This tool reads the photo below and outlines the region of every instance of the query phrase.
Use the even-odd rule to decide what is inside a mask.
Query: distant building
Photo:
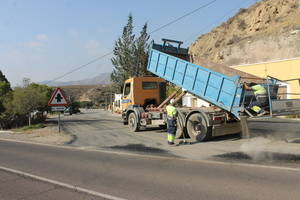
[[[200,107],[208,107],[209,105],[209,103],[201,99],[200,99],[189,93],[187,93],[184,97],[183,95],[182,101],[182,105],[186,107],[195,107],[193,108]]]
[[[231,66],[232,68],[255,75],[262,78],[267,78],[265,77],[270,76],[280,80],[291,80],[292,78],[292,81],[282,82],[281,87],[281,92],[287,93],[286,97],[290,99],[295,98],[300,98],[300,58],[292,58],[294,59],[289,59],[273,61],[260,63],[240,65],[236,66]]]
[[[122,113],[122,106],[121,102],[122,98],[122,94],[115,94],[114,98],[113,107],[113,111],[117,113]]]

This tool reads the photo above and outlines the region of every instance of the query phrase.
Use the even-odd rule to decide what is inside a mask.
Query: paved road
[[[67,116],[62,117],[64,129],[75,135],[76,135],[76,139],[71,145],[78,146],[94,146],[101,147],[118,146],[122,146],[125,144],[141,144],[150,146],[155,147],[167,146],[166,143],[165,132],[161,130],[147,131],[143,131],[135,133],[131,132],[127,127],[122,124],[120,116],[114,115],[102,110],[84,110],[82,114]]]
[[[209,142],[197,143],[190,145],[185,145],[174,147],[169,147],[166,143],[166,131],[155,129],[133,133],[125,126],[121,122],[120,117],[101,110],[84,110],[83,114],[68,116],[63,116],[63,126],[66,131],[77,136],[71,145],[83,148],[91,148],[111,150],[119,150],[145,154],[158,155],[177,156],[197,160],[221,158],[226,158],[230,160],[230,156],[226,155],[227,153],[238,152],[246,153],[251,159],[242,159],[242,161],[252,161],[256,162],[257,158],[261,161],[266,157],[270,157],[269,152],[279,153],[281,158],[278,161],[280,165],[289,165],[295,161],[300,164],[300,144],[294,143],[288,143],[283,140],[284,136],[290,138],[298,134],[300,138],[300,123],[297,121],[291,121],[282,123],[278,119],[274,120],[252,121],[250,123],[251,132],[258,136],[267,136],[267,138],[255,138],[251,140],[240,140],[237,136],[233,136],[217,138]],[[297,154],[298,156],[292,158],[292,162],[286,162],[290,158],[289,154]],[[272,155],[272,162],[278,163],[276,159],[278,155]],[[286,154],[287,159],[284,158],[282,154]],[[238,158],[235,153],[232,157]],[[241,158],[246,158],[242,154]],[[270,159],[266,160],[269,164]]]
[[[292,170],[268,167],[254,167],[231,164],[225,164],[183,160],[172,157],[152,157],[133,155],[119,154],[107,152],[90,151],[19,143],[4,141],[0,141],[0,162],[2,166],[63,182],[110,195],[127,199],[159,200],[170,199],[170,200],[181,199],[189,200],[196,199],[236,199],[240,200],[265,199],[279,200],[286,199],[300,199],[300,194],[299,186],[300,184],[300,170]],[[8,192],[6,188],[4,192]],[[10,185],[13,187],[14,183]]]
[[[103,198],[97,197],[90,195],[82,193],[62,187],[36,180],[28,178],[23,177],[18,175],[0,170],[0,199],[3,200],[57,200],[61,199],[72,200],[106,200]]]

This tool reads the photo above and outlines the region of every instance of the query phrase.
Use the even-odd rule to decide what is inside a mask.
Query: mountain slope
[[[39,83],[43,84],[46,84],[50,86],[61,86],[78,85],[106,85],[111,83],[110,80],[110,73],[102,73],[97,76],[92,78],[75,81],[63,82],[59,82],[55,81],[53,82],[45,81]]]
[[[289,58],[300,57],[300,0],[263,0],[246,9],[242,9],[233,17],[214,29],[209,33],[202,35],[190,46],[189,51],[193,62],[202,65],[202,59],[206,59],[220,64],[229,65],[235,65],[260,62],[272,60],[285,59]]]

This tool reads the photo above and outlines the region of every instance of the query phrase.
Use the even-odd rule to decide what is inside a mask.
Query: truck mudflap
[[[241,131],[241,126],[239,121],[236,122],[226,123],[214,125],[212,127],[212,135],[213,137],[218,136],[234,134],[240,133]]]

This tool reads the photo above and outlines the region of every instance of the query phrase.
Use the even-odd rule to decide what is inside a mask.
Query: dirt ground
[[[72,141],[73,137],[72,135],[68,134],[62,130],[61,132],[58,132],[58,128],[57,124],[53,123],[45,123],[46,127],[44,128],[22,131],[18,129],[14,130],[2,131],[0,131],[0,138],[5,139],[10,139],[23,141],[34,142],[49,144],[61,145],[69,143]]]

